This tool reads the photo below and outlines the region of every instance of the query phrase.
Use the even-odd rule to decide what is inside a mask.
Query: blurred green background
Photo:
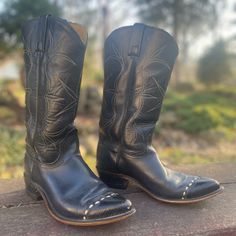
[[[22,46],[20,39],[20,26],[25,20],[49,13],[63,17],[70,21],[77,22],[87,27],[89,34],[89,41],[86,55],[78,114],[75,123],[79,131],[81,150],[84,158],[94,171],[99,117],[101,105],[103,80],[102,57],[103,42],[109,33],[114,29],[120,26],[141,22],[163,28],[174,36],[180,48],[180,52],[165,99],[160,120],[155,131],[153,143],[163,161],[171,165],[219,162],[236,162],[236,156],[236,38],[236,0],[110,0],[36,0],[6,0],[0,2],[0,178],[16,178],[22,176],[25,139],[24,114],[24,70]]]

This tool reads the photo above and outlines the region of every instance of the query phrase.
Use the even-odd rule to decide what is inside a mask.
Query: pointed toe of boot
[[[84,215],[83,219],[89,222],[89,221],[93,221],[93,222],[97,220],[111,223],[114,222],[124,219],[135,213],[135,209],[132,205],[131,201],[123,197],[117,193],[110,193],[105,195],[104,195],[90,204],[85,211],[85,215]]]
[[[219,182],[213,179],[208,178],[204,177],[195,177],[194,182],[190,188],[189,189],[187,195],[187,199],[192,199],[198,201],[213,197],[214,196],[219,193],[222,192],[223,188],[223,186],[221,186]]]

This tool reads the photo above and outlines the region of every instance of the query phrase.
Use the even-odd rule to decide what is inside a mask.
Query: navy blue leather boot
[[[110,186],[116,188],[127,188],[129,182],[133,182],[154,198],[161,201],[171,203],[188,203],[197,202],[214,196],[222,191],[223,187],[215,180],[203,177],[187,175],[167,168],[162,164],[155,150],[152,146],[152,137],[154,129],[159,117],[163,100],[172,71],[178,52],[178,48],[173,38],[166,32],[160,29],[141,24],[134,25],[120,28],[112,32],[105,42],[104,63],[105,76],[103,102],[100,123],[99,141],[97,152],[97,169],[101,179]]]
[[[79,150],[79,142],[76,129],[73,124],[76,114],[79,96],[81,77],[87,38],[87,32],[82,26],[73,23],[69,23],[65,20],[48,15],[26,22],[23,27],[22,31],[24,47],[24,54],[26,73],[26,126],[27,130],[25,162],[25,182],[27,192],[35,199],[43,198],[50,214],[57,220],[63,223],[67,224],[83,226],[105,224],[115,222],[126,218],[134,213],[135,209],[132,207],[131,202],[109,188],[100,180],[96,177],[83,160]]]

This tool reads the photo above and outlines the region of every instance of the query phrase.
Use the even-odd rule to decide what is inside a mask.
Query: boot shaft
[[[81,79],[84,56],[86,45],[86,37],[83,38],[82,28],[76,32],[76,29],[70,25],[67,21],[48,15],[26,22],[22,29],[24,48],[24,55],[26,74],[26,116],[27,138],[27,150],[35,154],[38,158],[43,160],[52,161],[59,156],[61,147],[71,134],[76,136],[76,130],[72,124],[76,115]]]
[[[108,142],[115,145],[120,144],[127,148],[144,150],[147,146],[151,144],[152,134],[159,116],[163,99],[171,74],[176,57],[178,53],[178,49],[174,40],[168,33],[163,30],[141,24],[136,24],[133,26],[123,27],[113,32],[108,38],[105,43],[104,60],[105,81],[104,84],[104,96],[100,124],[100,142]]]

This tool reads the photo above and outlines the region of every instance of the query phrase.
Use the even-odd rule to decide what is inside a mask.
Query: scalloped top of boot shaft
[[[50,15],[44,15],[35,19],[29,20],[25,22],[22,26],[22,38],[24,46],[25,51],[29,52],[42,51],[42,52],[47,51],[54,51],[63,53],[64,52],[74,52],[75,49],[79,50],[81,48],[85,48],[87,43],[87,33],[86,29],[82,26],[75,23],[69,22],[64,19]]]
[[[151,50],[160,48],[165,45],[169,50],[169,57],[175,59],[177,56],[179,51],[178,46],[175,40],[169,33],[162,29],[141,23],[135,23],[134,25],[121,27],[111,32],[107,38],[105,42],[105,55],[106,53],[106,46],[110,44],[110,40],[111,41],[115,42],[117,49],[121,51],[123,55],[130,56],[138,56],[142,57],[142,55],[146,55],[151,48]],[[131,46],[135,46],[133,52]],[[140,38],[140,40],[137,39]]]

